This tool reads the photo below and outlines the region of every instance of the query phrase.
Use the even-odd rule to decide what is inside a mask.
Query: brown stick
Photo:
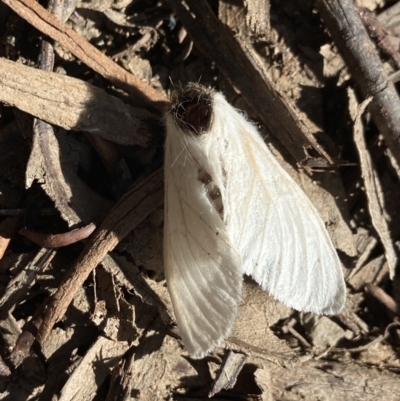
[[[143,109],[134,108],[115,97],[108,94],[103,90],[81,80],[59,74],[43,71],[1,58],[0,59],[0,102],[6,103],[52,124],[71,130],[92,132],[114,142],[126,145],[131,144],[137,144],[145,147],[151,138],[147,124],[142,121],[152,117],[151,113]]]
[[[93,237],[88,242],[74,266],[71,269],[53,296],[47,309],[36,338],[40,342],[45,341],[55,323],[61,319],[72,300],[87,278],[92,270],[102,261],[107,252],[111,251],[118,243],[122,239],[136,226],[141,222],[153,211],[163,203],[163,175],[162,170],[158,170],[145,180],[136,185],[129,193],[124,196],[107,217]]]
[[[139,100],[158,108],[163,108],[167,99],[156,90],[143,82],[137,77],[129,73],[110,59],[100,51],[93,46],[77,33],[70,27],[60,21],[54,16],[33,0],[1,0],[6,4],[15,12],[37,29],[61,44],[66,49],[95,71]]]
[[[377,52],[364,27],[352,0],[316,0],[316,6],[329,31],[348,67],[364,99],[368,97],[374,97],[369,109],[376,125],[385,138],[386,143],[396,160],[400,164],[400,101],[393,84],[387,78]]]
[[[69,245],[77,242],[90,236],[96,228],[95,224],[92,223],[88,225],[65,233],[57,234],[45,234],[36,232],[23,228],[19,229],[19,234],[24,236],[33,242],[42,247],[47,248],[55,248]]]
[[[365,287],[366,292],[370,294],[371,295],[385,306],[388,310],[397,315],[399,314],[400,310],[399,311],[399,306],[395,300],[381,288],[371,283],[367,283]]]

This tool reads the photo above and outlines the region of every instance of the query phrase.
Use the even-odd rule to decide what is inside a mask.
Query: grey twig
[[[364,99],[371,96],[373,99],[369,107],[374,122],[384,137],[387,144],[396,160],[400,162],[400,100],[392,82],[388,81],[376,49],[364,27],[352,0],[316,0],[316,6],[323,20],[348,67],[356,84]]]

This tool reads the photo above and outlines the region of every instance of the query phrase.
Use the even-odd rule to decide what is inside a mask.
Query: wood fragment
[[[311,314],[302,314],[302,324],[308,336],[311,340],[314,346],[320,349],[325,349],[329,347],[333,347],[341,341],[346,339],[349,340],[354,337],[353,333],[344,329],[332,319],[326,316],[319,316]]]
[[[150,139],[150,132],[144,120],[151,118],[152,114],[145,110],[133,108],[115,97],[108,94],[103,90],[83,81],[67,76],[44,71],[25,66],[0,57],[0,102],[13,106],[34,116],[50,123],[68,130],[85,131],[94,133],[113,142],[127,145],[134,144],[145,146]]]
[[[142,101],[149,105],[163,109],[166,102],[166,98],[156,90],[142,82],[140,79],[127,72],[126,70],[119,66],[79,35],[69,26],[61,22],[38,3],[32,0],[1,0],[6,4],[15,12],[37,29],[59,43],[88,66],[113,83],[137,98],[138,101]]]
[[[377,286],[371,283],[367,283],[365,286],[365,290],[382,304],[391,312],[397,315],[399,315],[400,310],[399,306],[395,300],[380,287]]]
[[[124,367],[119,384],[107,397],[107,401],[117,399],[123,401],[131,401],[131,394],[135,394],[137,399],[144,401],[151,401],[158,398],[162,399],[166,396],[160,396],[160,392],[166,392],[163,384],[164,374],[169,378],[174,368],[171,364],[175,358],[168,358],[169,354],[165,355],[160,348],[164,340],[166,333],[166,328],[156,314],[152,313],[147,309],[150,318],[146,329],[147,335],[142,336],[139,346],[129,357]],[[180,358],[179,353],[175,357]]]
[[[381,185],[368,151],[364,137],[363,124],[361,120],[362,115],[368,105],[372,99],[370,98],[361,105],[355,118],[354,127],[354,138],[359,155],[362,173],[366,190],[366,194],[368,199],[368,206],[373,224],[385,249],[385,254],[388,264],[391,278],[394,278],[397,261],[397,255],[391,237],[389,228],[386,219],[384,202]]]
[[[92,400],[101,385],[114,367],[129,348],[129,343],[122,341],[115,341],[100,335],[95,343],[90,348],[71,375],[61,391],[61,396],[58,401],[71,401],[75,400],[86,401]]]
[[[356,263],[355,267],[352,269],[347,278],[350,279],[360,271],[363,267],[371,255],[371,253],[375,248],[378,243],[378,240],[374,237],[369,237],[367,241],[367,243],[364,248]]]
[[[45,234],[32,231],[22,227],[19,231],[19,234],[24,236],[33,242],[40,246],[44,248],[56,248],[70,245],[77,242],[87,238],[93,233],[97,226],[93,223],[91,223],[84,227],[78,228],[65,233],[57,234]]]
[[[149,177],[135,185],[132,190],[123,197],[106,218],[94,235],[88,242],[77,261],[66,276],[56,292],[52,297],[37,335],[37,341],[42,342],[46,339],[55,323],[61,319],[76,293],[81,287],[93,269],[99,264],[109,250],[110,251],[137,225],[141,222],[154,210],[162,204],[163,200],[163,174],[162,170],[158,170]]]
[[[247,359],[246,355],[229,351],[229,352],[224,361],[221,370],[208,395],[210,398],[221,391],[223,389],[232,389],[236,382],[237,378],[241,371]]]
[[[385,269],[385,264],[387,264],[385,257],[383,255],[372,260],[368,263],[360,267],[357,272],[353,276],[353,274],[348,278],[347,283],[356,291],[361,291],[367,283],[373,283],[376,279],[381,271]]]
[[[286,344],[282,352],[270,351],[268,349],[269,344],[268,343],[263,347],[258,347],[251,344],[247,342],[231,336],[226,341],[230,349],[239,352],[243,353],[257,359],[268,361],[274,364],[280,365],[289,368],[293,367],[298,361],[298,359],[295,355],[293,351],[287,352],[286,349],[289,348]]]
[[[25,296],[28,291],[35,282],[38,272],[45,270],[55,255],[55,251],[42,248],[35,256],[24,269],[9,282],[3,295],[0,299],[0,319],[6,318],[8,314]]]
[[[370,333],[371,330],[367,323],[356,313],[360,308],[361,304],[365,301],[365,295],[364,291],[354,294],[349,292],[347,296],[346,304],[345,309],[342,313],[335,318],[335,320],[340,322],[342,327],[347,327],[355,336],[362,337]]]
[[[166,324],[171,323],[172,304],[169,297],[169,294],[165,286],[161,283],[156,283],[142,275],[138,268],[125,260],[116,256],[118,255],[106,255],[101,263],[102,267],[110,274],[113,276],[120,285],[136,294],[146,304],[154,306],[157,308],[160,315],[160,319]]]
[[[388,80],[377,52],[364,27],[352,0],[317,0],[315,5],[348,67],[356,84],[363,96],[363,100],[369,97],[373,99],[369,107],[373,120],[385,139],[387,145],[391,150],[396,160],[400,164],[400,100],[393,83]]]
[[[272,387],[271,375],[269,371],[269,370],[262,368],[258,368],[254,374],[255,379],[256,383],[261,390],[262,392],[261,397],[261,401],[274,401],[274,399],[272,395],[271,387]]]
[[[245,0],[246,14],[246,25],[248,29],[253,35],[258,36],[263,36],[269,33],[270,25],[270,0]]]
[[[41,318],[28,322],[25,326],[22,332],[18,338],[14,348],[10,354],[9,359],[15,369],[22,364],[25,359],[29,356],[31,352],[31,348],[35,340],[37,328],[40,324]]]

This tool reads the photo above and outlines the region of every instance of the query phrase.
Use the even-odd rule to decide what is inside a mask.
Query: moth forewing
[[[340,263],[324,225],[315,208],[301,189],[278,163],[253,125],[227,102],[222,94],[193,83],[174,94],[172,111],[167,114],[167,131],[165,161],[165,207],[164,252],[166,277],[179,330],[186,348],[194,357],[202,357],[229,335],[241,297],[242,273],[252,275],[258,283],[280,301],[296,309],[320,313],[338,313],[345,304],[345,286]],[[220,194],[219,202],[215,201],[211,192]]]
[[[295,182],[280,165],[267,146],[253,124],[249,123],[245,117],[230,106],[222,95],[218,93],[214,99],[214,124],[221,127],[219,130],[224,142],[228,144],[225,154],[234,153],[235,157],[225,157],[226,184],[224,204],[230,211],[230,215],[225,217],[228,236],[241,255],[243,272],[252,276],[263,288],[280,301],[298,310],[327,314],[338,313],[343,309],[345,302],[345,285],[341,268],[341,264],[321,218],[309,199]],[[227,107],[231,107],[228,122],[225,121]]]
[[[194,357],[202,357],[224,340],[231,330],[241,297],[242,276],[239,255],[226,236],[224,223],[220,212],[208,195],[205,185],[199,178],[201,171],[208,168],[206,132],[200,136],[193,135],[168,117],[165,162],[165,190],[164,257],[166,278],[179,330],[185,346]]]

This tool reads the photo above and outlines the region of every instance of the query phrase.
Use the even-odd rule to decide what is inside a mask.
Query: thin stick
[[[110,251],[135,227],[140,223],[153,211],[163,203],[163,175],[162,170],[158,170],[148,178],[137,185],[127,194],[123,197],[107,217],[98,230],[88,242],[74,266],[70,270],[57,290],[52,297],[36,337],[39,342],[44,342],[50,333],[55,323],[63,317],[67,308],[91,272],[102,260],[106,254]]]

